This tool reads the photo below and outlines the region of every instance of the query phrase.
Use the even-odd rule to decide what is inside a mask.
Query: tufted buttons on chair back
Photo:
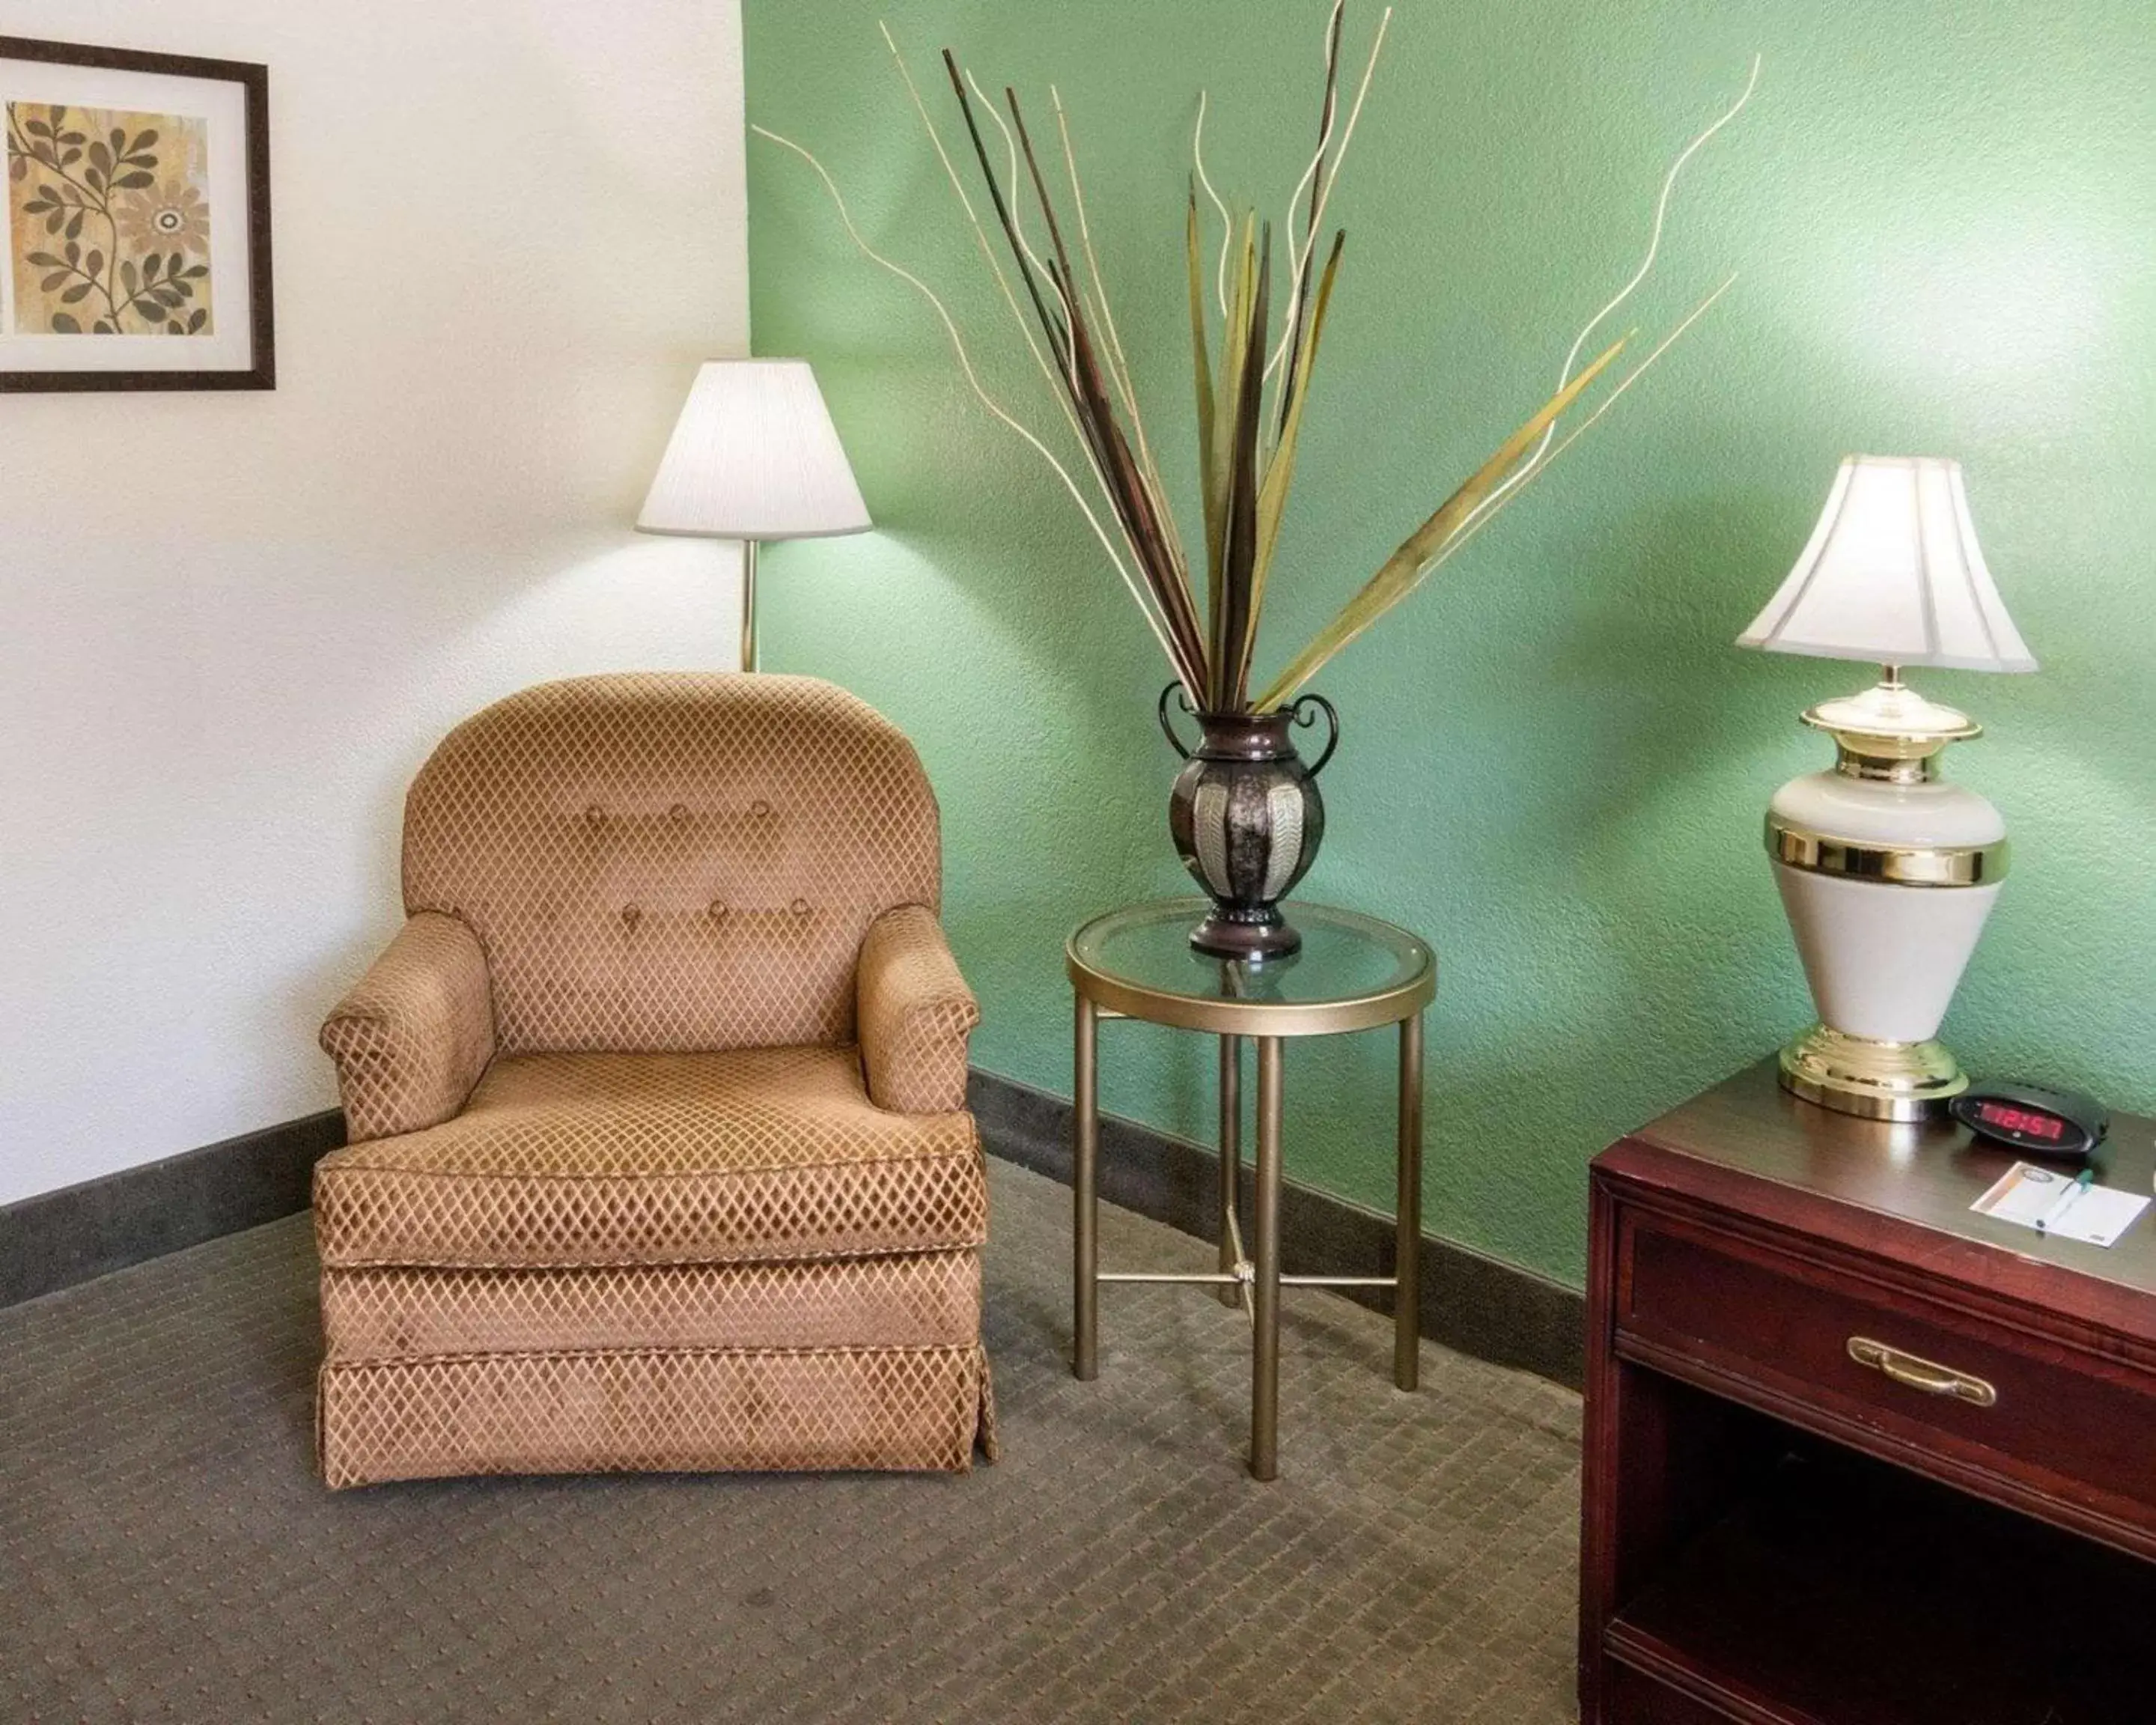
[[[710,1050],[849,1040],[854,1034],[855,959],[867,924],[894,905],[939,903],[940,843],[937,804],[911,744],[887,721],[855,696],[817,678],[641,672],[542,684],[492,705],[453,730],[419,772],[407,799],[403,861],[406,909],[456,914],[476,931],[487,952],[500,1045],[504,1051]]]

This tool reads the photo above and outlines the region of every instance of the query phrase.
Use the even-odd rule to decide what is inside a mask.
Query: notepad
[[[2151,1198],[2096,1183],[2070,1197],[2076,1186],[2076,1175],[2019,1161],[1970,1207],[1972,1211],[2035,1230],[2043,1219],[2043,1235],[2109,1248],[2149,1205]]]

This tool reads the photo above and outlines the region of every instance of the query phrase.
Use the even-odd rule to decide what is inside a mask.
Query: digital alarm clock
[[[2072,1160],[2086,1159],[2104,1139],[2108,1129],[2108,1115],[2100,1105],[2082,1095],[2011,1084],[1994,1084],[1973,1086],[1951,1101],[1951,1115],[1979,1137],[2039,1156]]]

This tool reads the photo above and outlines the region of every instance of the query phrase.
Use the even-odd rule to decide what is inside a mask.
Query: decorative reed
[[[1069,468],[982,386],[955,321],[932,290],[862,240],[830,176],[806,149],[758,126],[754,131],[803,156],[824,180],[852,238],[872,259],[909,282],[935,305],[975,394],[1055,468],[1114,564],[1194,708],[1212,713],[1268,712],[1283,707],[1341,650],[1413,591],[1571,445],[1729,286],[1726,280],[1560,439],[1559,423],[1604,376],[1630,340],[1622,337],[1575,372],[1589,336],[1644,280],[1657,253],[1671,190],[1684,162],[1749,100],[1759,65],[1735,102],[1681,152],[1665,176],[1647,255],[1630,280],[1579,333],[1550,398],[1404,540],[1334,617],[1254,698],[1250,688],[1269,573],[1291,484],[1300,429],[1346,239],[1335,229],[1313,285],[1312,268],[1324,213],[1371,83],[1392,13],[1383,13],[1336,146],[1344,0],[1336,0],[1327,17],[1317,149],[1293,193],[1278,258],[1285,287],[1276,295],[1275,231],[1252,210],[1233,216],[1214,189],[1201,153],[1205,102],[1201,94],[1184,228],[1205,555],[1203,608],[1145,426],[1092,244],[1077,159],[1060,93],[1050,91],[1085,275],[1081,280],[1015,90],[1004,90],[1009,126],[947,48],[942,56],[1012,269],[1032,312],[1029,320],[887,27],[884,37],[1005,301],[1050,385],[1114,531],[1112,536]],[[1216,345],[1207,308],[1201,187],[1219,215],[1223,231],[1213,283],[1219,322]],[[1047,242],[1045,258],[1028,237],[1023,202],[1029,189]],[[984,116],[1004,149],[1000,173],[981,125]],[[1301,237],[1294,230],[1306,191]]]

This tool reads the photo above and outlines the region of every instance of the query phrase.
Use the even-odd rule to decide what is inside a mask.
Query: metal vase
[[[1186,763],[1173,783],[1169,805],[1170,829],[1182,861],[1214,902],[1212,911],[1191,932],[1191,945],[1202,952],[1233,960],[1282,957],[1299,950],[1302,938],[1281,913],[1277,903],[1300,881],[1316,857],[1324,831],[1324,805],[1316,780],[1338,744],[1338,715],[1324,697],[1307,693],[1282,710],[1262,714],[1194,713],[1176,683],[1162,693],[1158,711],[1164,735]],[[1330,733],[1317,760],[1306,765],[1296,751],[1291,731],[1315,724],[1317,710],[1324,712]],[[1187,747],[1176,735],[1168,709],[1173,698],[1195,720],[1200,736],[1196,748]]]

